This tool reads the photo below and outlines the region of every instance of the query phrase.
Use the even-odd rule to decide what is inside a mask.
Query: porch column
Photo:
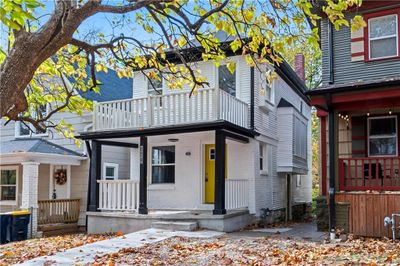
[[[102,144],[95,140],[92,140],[92,145],[90,162],[89,179],[89,188],[88,207],[88,211],[94,212],[98,211],[99,205],[99,185],[96,181],[101,179],[101,172],[102,150]]]
[[[148,146],[147,137],[145,136],[141,136],[140,139],[140,173],[139,194],[139,211],[138,209],[139,214],[146,214],[148,213],[147,204],[147,152]]]
[[[22,164],[23,168],[22,172],[22,196],[21,209],[27,209],[31,211],[31,223],[28,227],[28,236],[36,237],[38,221],[38,189],[39,167],[39,163],[35,162],[23,162]]]
[[[226,214],[225,203],[225,179],[226,171],[225,167],[226,147],[225,143],[226,141],[226,137],[224,133],[220,130],[216,130],[215,135],[215,194],[214,207],[213,214],[219,215]]]
[[[328,134],[329,138],[329,229],[331,233],[335,228],[336,224],[335,201],[335,174],[336,176],[335,170],[336,164],[335,155],[336,157],[335,148],[336,143],[335,134],[335,113],[333,109],[329,108],[328,116],[329,130]]]

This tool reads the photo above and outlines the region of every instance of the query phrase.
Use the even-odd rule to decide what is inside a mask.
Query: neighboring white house
[[[199,70],[209,83],[209,87],[199,89],[190,97],[190,88],[179,90],[167,88],[166,82],[154,82],[161,94],[156,93],[145,75],[139,71],[133,73],[133,99],[96,103],[94,111],[94,125],[90,131],[82,132],[78,137],[91,143],[91,157],[90,196],[88,206],[88,232],[99,232],[113,230],[132,231],[156,225],[160,227],[160,221],[170,224],[179,221],[195,221],[199,226],[218,230],[231,231],[244,226],[256,218],[264,217],[271,221],[282,216],[291,219],[292,207],[296,205],[305,206],[311,202],[311,110],[308,99],[305,95],[306,86],[286,62],[274,67],[264,65],[260,68],[275,70],[279,77],[270,84],[258,68],[250,67],[243,56],[231,54],[228,59],[236,64],[236,70],[232,75],[224,64],[217,68],[212,62],[192,62],[194,68]],[[123,146],[130,154],[122,164],[101,163],[106,153],[102,148],[110,145]],[[116,175],[117,170],[129,163],[130,173]]]
[[[72,139],[67,139],[61,135],[50,131],[43,134],[36,134],[21,123],[11,121],[6,126],[4,118],[0,122],[0,213],[24,209],[31,209],[33,214],[32,235],[34,235],[38,229],[48,235],[69,231],[74,231],[86,225],[87,191],[88,186],[89,164],[85,146],[77,147]],[[100,101],[115,100],[132,97],[132,79],[119,79],[115,72],[111,70],[107,73],[97,73],[98,79],[102,81],[101,94],[90,92],[85,93],[81,96],[94,101]],[[84,132],[92,126],[92,114],[88,113],[81,116],[66,112],[56,114],[52,120],[54,122],[64,119],[66,123],[71,123],[77,132]],[[109,157],[103,158],[109,162],[117,163],[130,154],[124,154],[115,147],[108,147],[107,152]],[[130,171],[121,167],[120,174],[125,175],[124,171]]]

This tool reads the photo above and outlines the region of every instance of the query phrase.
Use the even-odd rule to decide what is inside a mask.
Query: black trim
[[[286,99],[282,98],[281,99],[279,103],[278,102],[277,108],[282,108],[289,107],[294,108],[293,104],[287,101]]]
[[[99,192],[97,180],[101,180],[101,172],[102,150],[102,145],[95,140],[93,140],[92,143],[92,152],[90,162],[90,166],[89,175],[90,173],[89,182],[89,186],[88,190],[89,192],[88,211],[92,211],[94,212],[98,211],[99,205]]]
[[[83,132],[76,136],[76,138],[84,140],[97,139],[103,139],[122,138],[131,137],[150,136],[163,135],[185,133],[197,132],[206,131],[212,131],[218,129],[223,129],[229,131],[248,137],[252,138],[260,134],[253,130],[247,129],[229,122],[220,120],[219,121],[193,124],[176,125],[161,127],[157,127],[151,128],[122,130],[103,131],[87,132]]]
[[[336,165],[335,158],[335,142],[336,144],[335,137],[335,113],[333,109],[329,106],[328,118],[329,128],[328,132],[329,138],[329,166],[330,164],[329,171],[329,192],[328,190],[329,198],[329,228],[330,232],[334,231],[336,226],[336,222],[335,201],[335,166]]]
[[[148,213],[147,204],[147,154],[148,144],[147,137],[145,136],[141,136],[140,139],[140,173],[139,194],[139,211],[138,209],[139,214],[146,214]]]
[[[255,100],[255,86],[254,67],[251,67],[250,70],[250,127],[253,131],[255,127],[255,124],[254,117],[255,115],[255,108],[254,104]]]
[[[87,197],[86,210],[86,211],[90,211],[90,202],[91,188],[90,181],[92,176],[91,173],[91,166],[89,166],[89,177]],[[90,159],[90,163],[92,159],[91,160],[92,153],[89,141],[85,141],[85,143],[89,159]],[[85,215],[85,223],[86,233],[88,229],[88,217],[89,216]]]
[[[225,180],[226,168],[225,170],[226,165],[225,161],[226,153],[226,136],[222,130],[216,130],[215,133],[215,195],[213,215],[221,215],[226,214],[225,203]]]
[[[125,143],[121,142],[107,141],[99,140],[98,142],[102,144],[102,145],[111,146],[123,147],[130,148],[138,148],[139,146],[138,144],[134,143]]]

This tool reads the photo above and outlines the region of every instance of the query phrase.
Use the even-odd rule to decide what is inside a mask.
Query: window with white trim
[[[389,15],[371,18],[368,20],[368,24],[369,58],[374,59],[385,58],[397,56],[399,55],[398,38],[399,31],[398,30],[398,15],[396,14]]]
[[[34,127],[30,123],[18,121],[15,124],[15,136],[18,137],[23,137],[36,136],[45,135],[48,133],[46,132],[41,132]],[[38,119],[46,116],[46,115],[49,111],[49,104],[45,104],[47,105],[42,105],[36,110],[31,111],[31,117],[35,119]]]
[[[158,184],[175,183],[175,146],[156,146],[152,148],[152,184]]]
[[[18,167],[1,167],[0,170],[0,202],[16,202],[17,198],[17,187],[18,171]]]
[[[103,165],[103,179],[108,180],[116,180],[118,179],[119,165],[120,164],[105,162]]]
[[[369,156],[397,156],[398,153],[397,148],[397,116],[387,116],[385,117],[374,117],[368,118],[368,152]]]
[[[218,76],[219,88],[233,96],[236,96],[236,82],[237,84],[236,77],[236,70],[232,73],[228,68],[226,65],[222,65],[218,67]]]
[[[162,76],[160,72],[157,72],[156,76],[153,79],[150,74],[150,79],[147,80],[148,84],[148,95],[161,95],[163,90],[163,80]]]
[[[268,173],[268,149],[266,144],[260,143],[259,148],[259,158],[260,170],[260,174],[267,175]]]

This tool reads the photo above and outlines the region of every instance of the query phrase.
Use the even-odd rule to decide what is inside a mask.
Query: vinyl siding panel
[[[348,27],[343,27],[338,31],[333,31],[333,47],[334,69],[334,84],[343,84],[360,81],[374,80],[383,78],[396,77],[400,76],[400,59],[392,59],[369,62],[360,61],[356,62],[351,62],[351,29]],[[326,18],[323,18],[321,26],[321,37],[322,57],[323,85],[328,85],[329,79],[329,68],[328,23]],[[350,21],[354,14],[347,14],[346,18]]]

